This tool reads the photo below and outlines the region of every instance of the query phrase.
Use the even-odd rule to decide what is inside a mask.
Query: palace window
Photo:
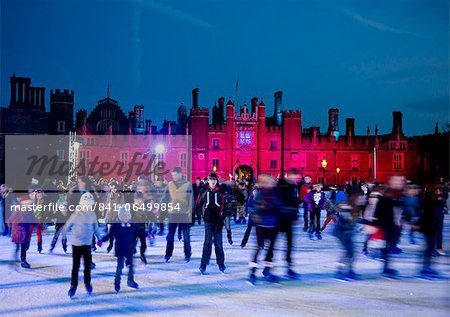
[[[359,155],[357,154],[351,154],[351,167],[353,170],[357,170],[359,167]]]
[[[57,124],[57,132],[65,132],[65,123],[67,122],[63,121],[58,121]]]
[[[241,131],[243,132],[239,132],[238,140],[238,144],[241,146],[250,145],[252,144],[252,136],[251,132],[245,131]]]
[[[277,160],[271,160],[270,163],[270,168],[272,169],[276,169],[277,167]]]
[[[277,148],[277,140],[271,140],[270,143],[270,149],[272,150],[276,150]]]
[[[212,140],[212,148],[215,149],[219,149],[220,146],[219,139],[215,138],[213,139]]]
[[[87,168],[89,167],[90,155],[90,151],[80,151],[79,154],[80,162],[80,166],[85,166],[83,167]]]
[[[187,153],[180,153],[180,164],[179,164],[181,168],[186,168],[187,166]]]
[[[292,152],[291,155],[291,159],[293,162],[297,162],[299,157],[298,156],[298,152]]]
[[[219,168],[219,159],[212,159],[212,166],[216,166],[214,167]]]
[[[393,158],[393,166],[394,170],[400,170],[404,168],[404,158],[403,153],[394,153]]]
[[[126,168],[128,167],[128,156],[129,158],[128,152],[120,152],[120,156],[122,164],[123,167]]]
[[[302,169],[306,169],[306,154],[301,154],[300,157],[300,168]]]

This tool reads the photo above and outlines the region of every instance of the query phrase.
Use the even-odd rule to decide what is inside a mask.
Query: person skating
[[[304,201],[305,196],[311,191],[312,187],[312,180],[310,176],[311,175],[305,175],[301,187],[300,185],[299,196],[299,203],[303,208],[303,216],[304,224],[303,231],[306,232],[309,230],[309,217],[308,206],[306,201]]]
[[[199,269],[202,274],[204,274],[209,263],[211,255],[213,241],[215,247],[216,261],[221,272],[224,272],[226,268],[224,262],[225,261],[222,240],[223,220],[222,215],[224,210],[225,200],[224,193],[218,185],[218,176],[214,173],[210,173],[208,177],[208,188],[200,197],[199,203],[202,211],[205,229],[205,239],[204,241],[201,262]]]
[[[23,197],[18,205],[11,205],[10,208],[12,208],[13,213],[7,222],[11,225],[11,234],[12,242],[16,244],[15,256],[17,260],[17,255],[20,249],[20,258],[21,266],[30,270],[31,266],[27,261],[27,250],[28,250],[31,238],[31,224],[34,224],[36,221],[33,211],[32,206],[35,201],[31,199],[27,196]]]
[[[165,261],[168,262],[173,254],[174,244],[174,238],[178,225],[182,230],[184,247],[185,261],[189,263],[191,256],[190,231],[191,218],[192,214],[193,198],[192,184],[189,182],[183,179],[182,169],[179,167],[174,167],[171,173],[173,180],[168,183],[167,190],[162,204],[167,203],[167,209],[169,220],[169,230],[166,238],[167,242],[165,256]]]
[[[278,228],[279,232],[283,232],[286,233],[287,246],[286,253],[286,261],[288,264],[288,276],[292,279],[299,279],[300,275],[293,270],[293,265],[291,255],[293,247],[293,222],[298,219],[298,187],[297,182],[298,174],[296,170],[292,169],[286,177],[279,180],[277,186],[283,205],[279,211],[279,223]]]
[[[258,191],[258,187],[254,185],[252,193],[249,197],[247,204],[248,218],[248,222],[247,227],[240,245],[242,249],[243,248],[245,247],[247,243],[251,233],[251,229],[255,226],[252,218],[253,218],[252,214],[254,213],[255,209],[255,198]]]
[[[323,185],[321,184],[315,184],[310,192],[306,194],[303,200],[307,203],[307,210],[310,216],[310,225],[308,233],[309,238],[311,239],[313,238],[313,234],[315,231],[315,235],[318,240],[321,240],[322,238],[320,231],[320,224],[321,210],[325,208],[326,200],[325,195],[322,191]]]
[[[95,203],[93,195],[89,192],[86,193],[82,194],[75,210],[68,220],[63,229],[63,238],[66,238],[67,232],[72,229],[72,254],[73,262],[71,280],[71,286],[68,292],[68,296],[72,298],[76,292],[78,284],[78,274],[80,266],[81,257],[83,257],[84,265],[84,283],[88,294],[91,295],[92,291],[91,278],[91,271],[92,257],[91,253],[92,239],[94,233],[100,241],[101,237],[101,233],[98,224],[96,215],[92,208]]]
[[[252,215],[256,228],[257,246],[249,264],[249,272],[248,281],[251,285],[256,283],[256,272],[259,252],[264,248],[265,239],[269,241],[269,246],[266,253],[263,274],[266,279],[270,282],[277,282],[279,278],[271,272],[272,266],[273,252],[276,238],[278,233],[279,217],[279,212],[283,205],[279,192],[274,188],[277,184],[275,179],[268,175],[260,175],[258,179],[258,186],[260,189],[255,198],[255,210]]]
[[[121,222],[112,224],[108,235],[103,238],[98,244],[101,248],[103,241],[108,241],[110,236],[114,236],[115,246],[115,255],[117,258],[117,266],[114,283],[114,288],[116,292],[120,292],[120,286],[122,271],[124,267],[124,263],[128,268],[128,274],[127,285],[132,288],[138,288],[138,284],[134,280],[134,274],[133,255],[135,252],[135,242],[137,237],[145,239],[147,235],[144,228],[135,223],[130,223],[132,217],[130,211],[124,205],[118,209],[118,220]]]
[[[442,188],[435,186],[427,186],[427,191],[424,199],[423,208],[423,212],[419,220],[418,229],[424,234],[426,241],[426,246],[423,253],[423,265],[420,274],[421,277],[429,279],[435,279],[440,277],[440,275],[436,270],[431,267],[431,261],[433,253],[435,249],[440,220],[443,215],[444,206],[445,202],[442,193]]]
[[[391,278],[396,278],[399,272],[391,267],[390,255],[392,248],[396,243],[398,238],[398,228],[400,225],[401,213],[402,209],[401,198],[404,188],[405,182],[405,178],[401,176],[392,176],[389,180],[387,189],[379,199],[376,208],[374,216],[374,224],[380,227],[383,231],[385,236],[386,246],[382,250],[382,256],[384,263],[382,274],[386,277]]]

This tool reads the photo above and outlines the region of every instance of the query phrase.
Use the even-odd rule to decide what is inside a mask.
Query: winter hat
[[[129,209],[128,210],[123,206],[121,206],[118,211],[118,217],[121,222],[128,222],[131,218],[131,213]]]
[[[93,195],[89,192],[85,192],[80,198],[79,205],[94,205],[95,203],[95,201]]]

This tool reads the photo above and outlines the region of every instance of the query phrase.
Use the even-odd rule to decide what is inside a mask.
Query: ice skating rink
[[[134,260],[136,272],[135,279],[140,286],[137,290],[126,287],[126,274],[122,278],[122,289],[117,295],[113,287],[116,259],[113,254],[106,254],[107,243],[92,256],[97,268],[92,273],[93,296],[88,297],[84,288],[81,268],[78,289],[75,299],[70,300],[67,295],[70,284],[71,265],[70,242],[68,255],[63,253],[60,240],[52,255],[48,251],[52,233],[52,226],[44,239],[44,253],[38,254],[35,234],[32,239],[27,259],[32,269],[24,269],[12,259],[15,248],[8,237],[0,237],[0,316],[113,316],[117,315],[166,316],[375,316],[448,316],[450,309],[450,264],[448,255],[433,258],[436,269],[447,278],[439,280],[425,280],[417,278],[420,267],[420,254],[425,242],[419,237],[415,245],[410,245],[407,235],[403,234],[400,245],[404,253],[393,256],[393,268],[400,270],[400,280],[391,280],[381,277],[382,263],[361,255],[363,234],[357,234],[357,257],[355,270],[362,277],[359,281],[345,282],[334,279],[334,274],[341,249],[336,239],[331,234],[334,223],[330,223],[323,235],[323,241],[310,241],[299,225],[295,229],[295,247],[293,255],[296,271],[301,274],[301,279],[294,281],[288,279],[283,258],[286,246],[283,234],[277,239],[275,255],[275,273],[281,277],[280,283],[273,284],[265,281],[259,269],[256,286],[246,284],[247,266],[255,244],[253,233],[246,248],[241,249],[239,245],[245,229],[245,225],[232,225],[234,245],[229,246],[224,235],[225,262],[228,269],[222,274],[215,263],[214,248],[211,263],[207,268],[206,275],[201,275],[198,270],[201,255],[204,231],[202,226],[195,225],[191,230],[192,249],[193,253],[191,263],[184,263],[182,241],[176,241],[174,255],[168,263],[164,263],[165,237],[157,235],[155,245],[147,248],[148,265],[144,266],[137,255]],[[446,215],[444,234],[444,249],[449,253],[450,220]]]

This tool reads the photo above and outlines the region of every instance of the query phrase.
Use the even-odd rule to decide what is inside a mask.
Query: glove
[[[103,243],[103,241],[99,240],[97,243],[98,246],[101,247],[102,247]]]

